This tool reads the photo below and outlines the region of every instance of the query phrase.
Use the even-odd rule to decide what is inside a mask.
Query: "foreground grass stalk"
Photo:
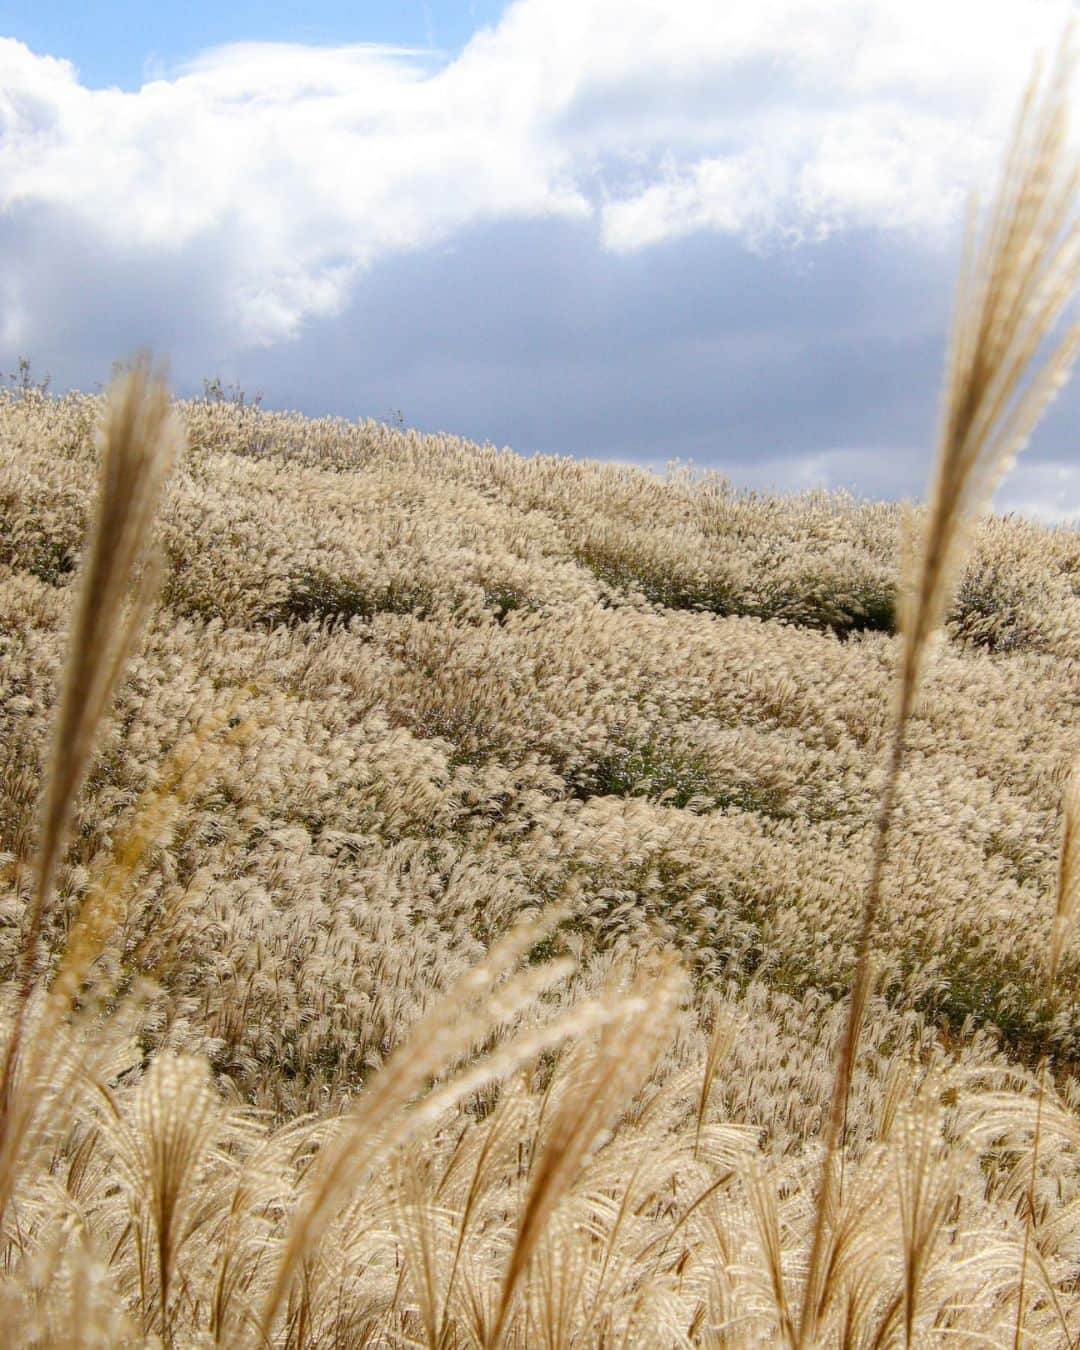
[[[1075,920],[1080,892],[1080,764],[1073,768],[1064,793],[1062,833],[1059,861],[1056,909],[1047,956],[1046,993],[1048,1006],[1053,1010],[1060,961]],[[1027,1272],[1036,1224],[1035,1195],[1042,1138],[1050,1055],[1048,1045],[1044,1045],[1038,1069],[1038,1095],[1032,1145],[1030,1173],[1025,1199],[1025,1232],[1017,1298],[1017,1309],[1013,1342],[1014,1350],[1021,1350],[1026,1299]]]
[[[906,745],[907,717],[911,699],[902,698],[891,742],[885,780],[876,821],[870,873],[857,941],[855,974],[850,995],[848,1014],[840,1043],[826,1136],[826,1153],[819,1190],[813,1240],[798,1345],[813,1334],[817,1319],[808,1320],[812,1309],[820,1309],[826,1268],[823,1262],[828,1217],[842,1196],[842,1155],[853,1070],[867,1004],[872,986],[874,933],[881,902],[884,875],[900,777]]]
[[[1073,294],[1080,269],[1080,229],[1073,218],[1080,168],[1066,157],[1067,92],[1072,66],[1066,34],[1050,83],[1039,103],[1040,73],[1038,65],[1024,97],[998,192],[980,248],[976,249],[971,213],[946,375],[941,433],[927,520],[914,568],[902,595],[900,656],[891,737],[856,948],[856,962],[846,1023],[838,1053],[798,1339],[799,1346],[813,1342],[828,1299],[829,1231],[838,1195],[837,1174],[845,1143],[845,1123],[860,1034],[873,983],[873,947],[899,785],[904,764],[908,723],[914,708],[932,638],[942,624],[964,561],[971,520],[986,506],[997,482],[1069,375],[1080,344],[1080,321],[1073,321],[1043,365],[1030,373],[1036,354]]]
[[[50,763],[42,799],[40,839],[27,918],[18,961],[14,1013],[0,1073],[0,1175],[10,1177],[21,1138],[30,1120],[14,1107],[15,1080],[24,1046],[29,1006],[38,973],[42,932],[68,836],[75,802],[89,766],[105,714],[153,603],[159,571],[149,553],[151,534],[164,482],[183,442],[183,433],[164,385],[143,359],[111,386],[98,436],[101,458],[100,487],[72,620]],[[0,1200],[6,1199],[10,1188],[0,1180]]]

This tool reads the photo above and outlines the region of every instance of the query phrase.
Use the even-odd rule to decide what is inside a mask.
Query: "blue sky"
[[[366,43],[430,50],[435,60],[443,60],[460,50],[477,29],[495,22],[506,5],[499,0],[387,0],[383,3],[307,0],[301,5],[271,0],[230,0],[226,3],[201,3],[148,5],[142,0],[103,4],[85,0],[4,0],[0,5],[0,34],[18,39],[37,52],[63,56],[74,62],[85,85],[98,89],[115,86],[127,91],[137,90],[147,79],[175,70],[211,47],[252,40],[327,45]]]
[[[758,487],[844,486],[869,497],[919,493],[928,469],[962,214],[970,191],[990,189],[1015,102],[1038,46],[1053,45],[1072,4],[1062,0],[768,0],[732,7],[705,0],[475,0],[471,3],[254,5],[6,4],[0,0],[0,372],[24,355],[59,388],[97,388],[117,358],[146,345],[169,360],[178,393],[195,393],[210,375],[262,392],[266,405],[349,417],[402,415],[409,424],[530,451],[592,455],[661,466],[673,457],[723,469],[738,483]],[[997,501],[1048,519],[1080,519],[1080,473],[1075,454],[1080,392],[1061,399]]]

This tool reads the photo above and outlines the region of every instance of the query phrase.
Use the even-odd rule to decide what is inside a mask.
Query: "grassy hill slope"
[[[570,953],[578,968],[559,1001],[581,999],[652,952],[676,949],[690,990],[654,1079],[654,1111],[633,1111],[589,1165],[600,1171],[557,1211],[568,1226],[554,1252],[583,1243],[573,1308],[593,1304],[612,1276],[568,1217],[576,1203],[615,1251],[613,1207],[641,1143],[682,1162],[631,1208],[618,1297],[580,1344],[743,1343],[783,1324],[768,1291],[770,1261],[790,1261],[803,1236],[881,782],[896,640],[893,635],[901,510],[821,493],[779,498],[735,492],[722,479],[520,456],[448,437],[193,403],[181,406],[189,443],[160,520],[166,565],[160,606],[132,667],[78,810],[77,833],[61,872],[48,941],[56,952],[87,889],[112,861],[149,793],[172,775],[173,818],[127,891],[103,964],[120,991],[142,990],[137,1043],[142,1062],[163,1051],[204,1057],[234,1103],[262,1108],[287,1129],[303,1113],[343,1110],[427,1009],[521,916],[560,903],[567,915],[529,959]],[[972,556],[912,723],[877,948],[878,996],[856,1080],[851,1147],[871,1159],[907,1099],[924,1109],[915,1083],[1020,1087],[1044,1048],[1051,1050],[1065,1109],[1080,1061],[1080,963],[1074,946],[1048,999],[1043,967],[1055,908],[1060,802],[1069,768],[1080,751],[1080,535],[990,519],[977,532]],[[97,474],[97,399],[0,394],[0,973],[13,980],[36,809],[72,581]],[[466,1291],[454,1279],[440,1315],[451,1329],[430,1337],[417,1214],[430,1228],[440,1289],[468,1208],[455,1185],[459,1124],[442,1126],[312,1273],[310,1343],[471,1345],[467,1309],[511,1242],[515,1215],[503,1188],[512,1171],[500,1134]],[[956,1184],[949,1262],[941,1250],[936,1315],[993,1340],[1015,1313],[969,1279],[976,1312],[964,1313],[945,1267],[1023,1240],[1012,1168],[1031,1122],[970,1127],[981,1153]],[[507,1139],[530,1138],[550,1093],[551,1064],[503,1096],[477,1098],[469,1139],[505,1129]],[[1033,1301],[1032,1335],[1076,1322],[1075,1217],[1043,1256],[1062,1310]],[[153,1296],[132,1294],[134,1258],[121,1238],[101,1303],[154,1325]],[[1047,1195],[1076,1196],[1077,1139],[1044,1145]],[[540,1314],[523,1298],[506,1343],[536,1345]],[[680,1221],[696,1185],[704,1192],[727,1157],[732,1178]],[[780,1195],[779,1253],[770,1253],[764,1194]],[[885,1214],[890,1177],[867,1164],[869,1195]],[[206,1308],[194,1295],[176,1306],[188,1329],[205,1325]],[[188,1279],[209,1278],[221,1255],[190,1255]],[[347,1320],[330,1312],[333,1281],[349,1285]],[[686,1155],[688,1121],[712,1142]]]

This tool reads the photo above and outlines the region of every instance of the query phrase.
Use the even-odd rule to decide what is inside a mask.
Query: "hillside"
[[[567,1006],[654,952],[676,950],[691,990],[663,1045],[652,1112],[641,1106],[588,1163],[595,1178],[559,1210],[603,1191],[591,1220],[596,1242],[609,1241],[634,1138],[670,1144],[672,1211],[634,1201],[607,1333],[599,1321],[580,1344],[634,1344],[743,1343],[776,1335],[769,1270],[799,1251],[868,861],[891,706],[901,508],[821,493],[779,498],[738,492],[720,478],[536,457],[376,425],[317,421],[217,403],[181,405],[188,443],[159,520],[165,563],[160,602],[122,688],[81,801],[47,936],[58,952],[78,906],[157,784],[170,782],[173,817],[156,833],[101,960],[119,991],[140,990],[139,1052],[205,1056],[224,1101],[266,1109],[263,1129],[345,1109],[416,1022],[520,917],[560,902],[567,913],[529,960],[569,953],[579,969],[558,999]],[[983,523],[912,722],[876,947],[880,980],[856,1075],[851,1148],[868,1159],[931,1066],[973,1122],[963,1139],[979,1156],[948,1163],[959,1207],[926,1269],[962,1343],[1002,1342],[1016,1312],[984,1291],[1023,1238],[1016,1177],[1031,1122],[990,1117],[1005,1084],[1024,1098],[1041,1052],[1052,1052],[1061,1122],[1040,1183],[1066,1216],[1042,1257],[1059,1304],[1033,1295],[1030,1334],[1049,1342],[1078,1311],[1076,1075],[1080,1057],[1080,963],[1074,943],[1048,996],[1044,965],[1055,911],[1062,791],[1080,744],[1080,534],[997,518]],[[0,961],[12,981],[71,589],[96,481],[98,399],[0,395]],[[442,1339],[426,1335],[418,1197],[398,1180],[313,1272],[312,1282],[348,1281],[360,1321],[308,1329],[311,1344],[475,1344],[466,1305],[488,1301],[480,1272],[510,1241],[513,1213],[492,1200]],[[467,1202],[440,1172],[455,1131],[444,1123],[415,1164],[414,1185],[434,1196],[430,1237],[442,1281]],[[733,1176],[771,1176],[782,1207],[772,1256],[753,1187],[734,1180],[681,1224],[685,1270],[652,1243],[724,1161]],[[473,1110],[474,1134],[511,1110],[506,1139],[524,1137],[549,1088],[541,1068],[530,1082]],[[121,1241],[97,1298],[132,1309],[133,1268]],[[563,1316],[592,1303],[616,1276],[583,1258]],[[868,1162],[859,1194],[891,1214],[892,1172]],[[875,1296],[887,1302],[901,1246],[885,1243]],[[506,1344],[542,1344],[524,1301]],[[704,1155],[686,1155],[686,1128],[712,1130]],[[500,1135],[492,1196],[510,1155]],[[207,1243],[187,1278],[216,1262]],[[845,1299],[871,1299],[853,1275]]]

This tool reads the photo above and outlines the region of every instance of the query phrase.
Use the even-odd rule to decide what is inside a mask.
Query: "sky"
[[[533,452],[718,468],[739,485],[782,491],[828,485],[878,499],[920,494],[934,445],[942,363],[967,200],[990,193],[1012,115],[1038,49],[1053,52],[1072,0],[761,0],[742,6],[707,0],[432,0],[422,4],[268,0],[176,6],[0,0],[0,373],[24,358],[57,389],[98,389],[115,361],[143,347],[168,360],[176,392],[190,396],[215,375],[278,409],[388,420]],[[1080,521],[1080,388],[1069,387],[997,497],[997,506],[1051,521]]]

